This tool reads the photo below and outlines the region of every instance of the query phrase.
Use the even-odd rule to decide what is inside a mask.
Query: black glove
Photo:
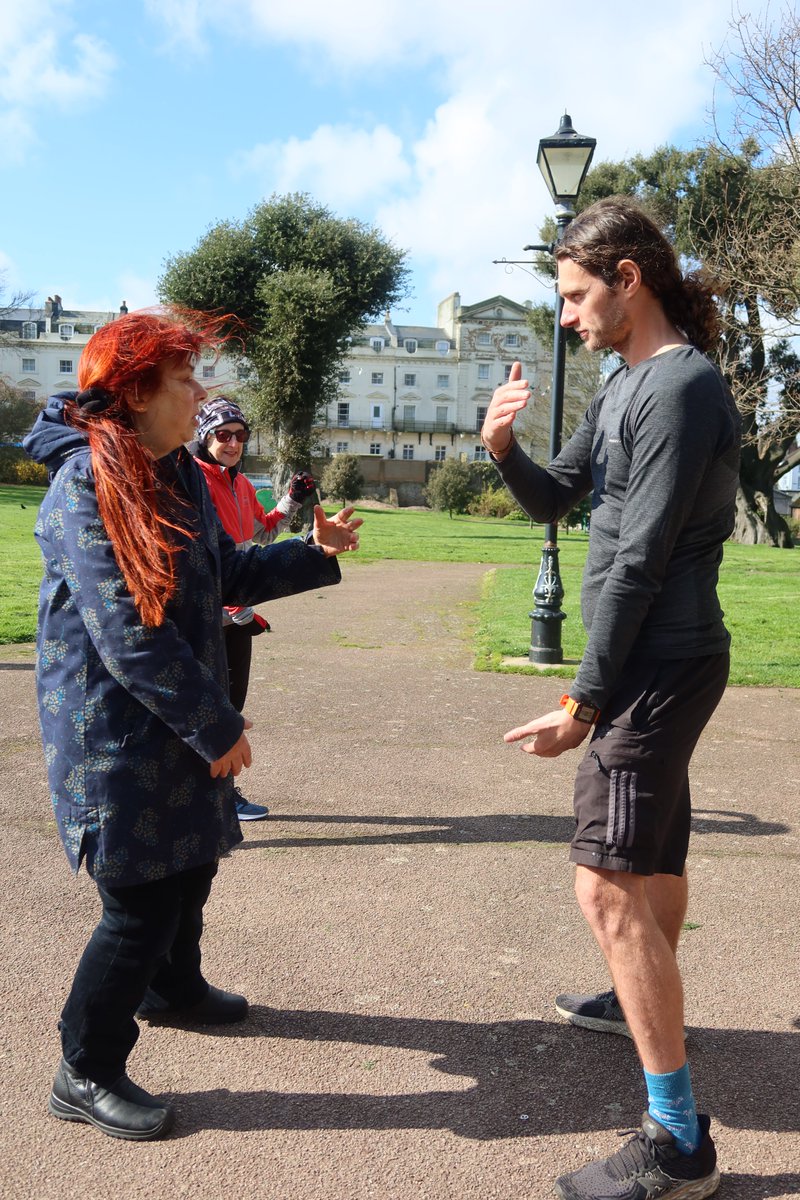
[[[302,504],[316,489],[316,483],[312,475],[308,471],[294,473],[289,485],[288,492],[289,497],[294,501]]]

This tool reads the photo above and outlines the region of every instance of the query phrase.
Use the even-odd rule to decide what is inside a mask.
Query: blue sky
[[[116,309],[124,298],[132,308],[156,302],[156,282],[166,257],[187,250],[218,220],[239,220],[272,192],[307,191],[338,214],[374,223],[409,254],[414,295],[392,315],[401,323],[434,324],[437,302],[456,289],[468,304],[501,292],[519,301],[542,296],[531,276],[492,265],[492,258],[519,258],[552,205],[535,164],[538,137],[553,133],[565,108],[579,131],[597,137],[596,161],[650,149],[669,140],[685,146],[706,135],[715,79],[703,59],[724,40],[731,11],[729,0],[675,0],[670,6],[579,0],[559,6],[537,0],[508,0],[493,7],[480,0],[407,0],[399,7],[355,0],[28,0],[0,0],[0,267],[5,273],[5,292],[33,291],[36,302],[57,291],[68,308]]]

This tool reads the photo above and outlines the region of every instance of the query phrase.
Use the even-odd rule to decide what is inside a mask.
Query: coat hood
[[[45,407],[39,414],[30,433],[25,436],[22,445],[27,454],[35,461],[45,465],[51,479],[68,457],[87,446],[87,439],[81,432],[65,424],[64,417],[64,402],[75,397],[76,392],[63,392],[50,397]]]

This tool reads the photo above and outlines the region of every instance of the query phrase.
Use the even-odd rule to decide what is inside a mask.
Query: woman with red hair
[[[143,1140],[159,1137],[172,1126],[173,1109],[134,1084],[126,1074],[126,1062],[138,1036],[137,1014],[165,1023],[202,1025],[242,1020],[248,1012],[245,998],[211,986],[201,972],[202,914],[220,858],[242,839],[234,802],[234,778],[251,760],[245,720],[229,700],[220,610],[223,605],[248,605],[340,581],[336,554],[357,548],[359,522],[347,508],[329,521],[317,506],[312,545],[295,540],[239,552],[220,526],[199,470],[183,446],[195,436],[195,417],[207,393],[193,375],[198,354],[221,345],[222,319],[181,312],[125,314],[93,335],[80,359],[78,392],[53,396],[25,443],[30,456],[47,465],[52,479],[35,527],[46,571],[40,596],[37,677],[40,719],[51,794],[62,842],[74,872],[83,862],[98,888],[103,912],[80,961],[60,1022],[63,1055],[50,1096],[50,1112],[61,1119],[86,1122],[115,1137]]]

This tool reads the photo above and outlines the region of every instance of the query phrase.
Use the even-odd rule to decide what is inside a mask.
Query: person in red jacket
[[[266,512],[259,502],[253,484],[241,473],[239,466],[250,431],[245,415],[235,402],[221,395],[203,404],[198,417],[198,439],[194,457],[204,476],[221,523],[241,551],[253,544],[269,544],[285,529],[306,498],[315,491],[315,481],[307,471],[292,476],[288,492],[271,512]],[[252,638],[270,628],[268,622],[251,607],[223,608],[223,624],[228,665],[231,702],[239,712],[243,710],[248,689],[252,651]],[[267,817],[270,810],[265,806],[249,803],[236,788],[236,808],[240,820],[259,820]]]

